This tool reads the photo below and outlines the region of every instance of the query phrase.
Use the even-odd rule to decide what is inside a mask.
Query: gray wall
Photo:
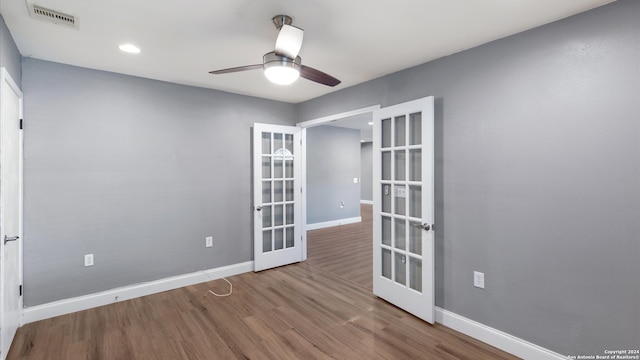
[[[252,260],[251,126],[255,122],[293,125],[295,121],[295,106],[288,104],[30,59],[23,59],[23,80],[25,121],[24,164],[24,266],[25,304],[31,306],[113,288]],[[94,253],[95,267],[83,267],[83,254]],[[205,249],[205,238],[208,234],[214,236],[214,247]]]
[[[373,201],[372,191],[373,185],[373,172],[372,167],[373,163],[372,152],[373,151],[372,142],[361,143],[361,154],[360,158],[361,164],[361,200]]]
[[[640,1],[626,0],[422,65],[300,104],[297,109],[301,121],[376,104],[385,106],[431,95],[436,96],[436,305],[562,354],[602,354],[605,349],[638,349],[640,334],[640,25]],[[485,272],[486,290],[472,287],[472,271]]]
[[[360,177],[360,135],[359,130],[348,129],[329,126],[319,126],[307,129],[307,224],[313,224],[356,217],[360,217],[360,184],[354,184],[352,179]],[[340,201],[344,201],[344,208],[340,207]]]
[[[18,86],[21,86],[21,56],[2,16],[0,14],[0,67],[5,67]]]

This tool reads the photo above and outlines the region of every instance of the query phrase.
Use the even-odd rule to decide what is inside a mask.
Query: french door
[[[374,232],[374,243],[373,290],[375,295],[430,323],[434,322],[434,174],[434,103],[433,96],[381,109],[374,112]]]
[[[254,124],[253,143],[254,209],[254,270],[258,271],[301,261],[302,257],[302,219],[301,174],[302,165],[301,137],[303,128],[265,124]]]

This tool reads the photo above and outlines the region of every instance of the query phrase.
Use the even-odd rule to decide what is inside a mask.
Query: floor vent
[[[75,16],[67,14],[40,6],[31,2],[27,2],[27,6],[29,10],[29,15],[33,18],[52,23],[70,28],[77,29],[78,25],[77,19]]]

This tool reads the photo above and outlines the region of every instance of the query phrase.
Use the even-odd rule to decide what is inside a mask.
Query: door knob
[[[258,212],[262,210],[262,206],[258,206],[254,209],[256,209],[257,212],[258,210]]]
[[[432,229],[430,228],[432,228],[430,224],[424,223],[420,226],[424,229],[422,230],[428,231]]]

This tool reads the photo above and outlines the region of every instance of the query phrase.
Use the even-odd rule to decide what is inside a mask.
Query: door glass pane
[[[288,181],[286,181],[286,201],[293,201],[294,199],[294,181],[290,180]]]
[[[263,232],[263,252],[268,252],[272,251],[272,231],[270,230],[266,230],[264,231]]]
[[[421,207],[422,206],[421,201],[422,197],[421,186],[415,185],[411,185],[413,186],[409,186],[409,216],[418,218],[422,218]]]
[[[267,132],[262,132],[262,154],[266,154],[267,155],[271,154],[271,133]]]
[[[395,273],[394,280],[398,283],[405,285],[406,283],[406,256],[402,253],[398,252],[394,252],[394,269]]]
[[[397,185],[393,188],[395,188],[395,214],[400,215],[405,215],[406,213],[405,205],[406,203],[406,186],[402,185]]]
[[[294,204],[287,204],[286,207],[286,223],[287,225],[295,223],[294,222]]]
[[[283,202],[283,181],[275,181],[273,182],[274,186],[274,202]]]
[[[294,154],[293,141],[293,134],[285,134],[285,146],[287,150],[288,150],[290,154]]]
[[[271,178],[271,157],[266,156],[262,156],[262,177],[263,179],[267,179]]]
[[[283,209],[283,205],[274,205],[274,226],[279,226],[283,225],[284,221],[283,217],[284,217]]]
[[[381,261],[382,276],[387,277],[385,278],[391,279],[391,272],[392,260],[391,251],[387,249],[381,249],[382,252]]]
[[[421,260],[416,258],[410,257],[409,266],[409,287],[419,292],[423,291],[422,290],[422,265]]]
[[[421,173],[422,169],[421,156],[421,149],[414,149],[410,150],[409,161],[409,168],[410,176],[409,181],[421,181]]]
[[[410,127],[410,131],[409,135],[410,139],[410,145],[419,145],[423,143],[421,138],[422,132],[421,127],[422,123],[421,114],[419,111],[418,113],[414,113],[409,116]]]
[[[285,177],[290,179],[293,178],[294,178],[294,162],[292,158],[288,157],[287,157],[285,161]]]
[[[294,227],[286,227],[285,230],[286,236],[285,234],[286,240],[286,248],[289,248],[294,247],[295,243],[294,242]]]
[[[279,133],[274,133],[274,143],[273,150],[274,148],[274,153],[283,148],[283,134]]]
[[[272,226],[271,206],[263,206],[261,211],[262,213],[262,226],[263,228],[267,228]]]
[[[386,216],[382,216],[381,219],[382,233],[382,237],[381,242],[386,245],[391,246],[391,240],[392,222],[391,218]]]
[[[391,213],[391,185],[389,184],[383,184],[382,187],[382,212],[389,213]]]
[[[265,203],[271,203],[271,181],[262,181],[262,202]]]
[[[279,156],[275,156],[273,157],[274,165],[274,173],[273,177],[277,179],[280,179],[284,177],[283,166],[283,161],[284,163],[283,157]]]
[[[283,248],[284,241],[283,234],[283,230],[284,229],[280,228],[274,230],[274,250],[279,250]]]
[[[406,126],[405,122],[406,116],[403,115],[395,118],[395,142],[394,146],[404,146],[406,143],[405,138],[406,140],[406,135],[405,130]]]
[[[397,249],[406,250],[406,224],[404,219],[394,219],[394,226],[395,244],[395,248]]]
[[[381,122],[381,147],[384,148],[388,148],[392,146],[391,141],[391,119],[383,119]]]
[[[409,222],[409,251],[413,253],[418,255],[422,255],[422,234],[423,230],[421,226],[421,223],[417,222]]]
[[[382,180],[391,180],[391,151],[385,151],[383,152],[382,153]]]
[[[395,173],[394,171],[395,180],[405,180],[406,178],[406,153],[403,149],[399,151],[395,151]]]

